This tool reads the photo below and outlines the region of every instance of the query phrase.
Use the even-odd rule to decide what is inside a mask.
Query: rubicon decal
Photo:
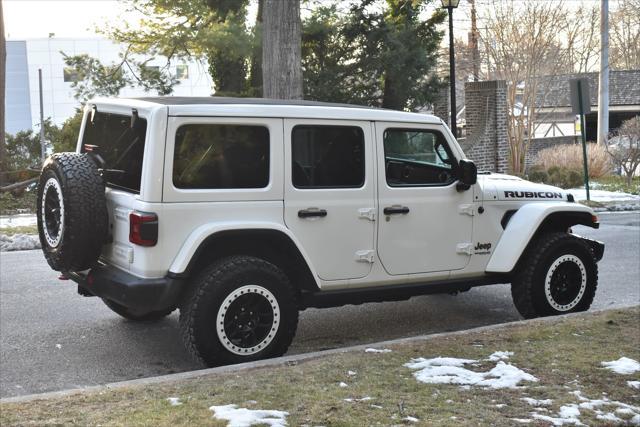
[[[523,191],[504,191],[505,198],[532,198],[555,199],[564,199],[563,194],[559,192],[552,192],[546,191],[548,192],[539,191],[541,192]]]

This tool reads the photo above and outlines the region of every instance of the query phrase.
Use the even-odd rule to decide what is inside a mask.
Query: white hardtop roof
[[[167,108],[169,116],[224,116],[247,117],[300,118],[319,119],[410,122],[417,123],[438,124],[442,123],[441,119],[430,114],[415,113],[345,104],[338,104],[297,100],[278,100],[259,98],[196,97],[147,97],[143,98],[100,98],[93,100],[88,104],[102,105],[110,105],[122,108],[128,107],[149,110]]]

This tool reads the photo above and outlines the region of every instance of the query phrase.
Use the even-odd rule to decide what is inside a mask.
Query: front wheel
[[[232,364],[279,356],[286,352],[295,334],[298,320],[298,313],[295,295],[287,277],[278,267],[264,260],[248,256],[232,256],[218,261],[207,269],[194,281],[192,291],[180,307],[180,327],[186,347],[195,358],[209,366]]]
[[[524,318],[530,318],[586,311],[591,306],[596,292],[598,276],[598,270],[595,257],[589,245],[579,238],[566,233],[548,233],[541,236],[528,250],[515,276],[511,287],[514,304]]]

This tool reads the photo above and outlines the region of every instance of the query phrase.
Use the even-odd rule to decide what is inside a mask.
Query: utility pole
[[[471,7],[471,23],[470,46],[472,50],[473,79],[476,83],[479,79],[479,67],[480,61],[479,57],[478,36],[477,26],[476,21],[476,17],[475,0],[469,0]]]
[[[601,0],[600,21],[601,42],[599,82],[598,93],[598,121],[597,125],[598,129],[597,144],[606,144],[609,131],[609,63],[608,58],[609,40],[608,31],[609,33],[608,16],[608,0]]]
[[[42,73],[42,69],[38,69],[39,87],[40,116],[40,134],[41,156],[41,163],[43,164],[45,160],[46,154],[45,147],[44,124],[43,99],[43,94]]]

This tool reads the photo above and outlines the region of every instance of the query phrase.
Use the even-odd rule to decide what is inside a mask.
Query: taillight
[[[130,242],[142,246],[154,246],[157,244],[158,236],[158,218],[156,214],[152,213],[145,213],[134,211],[129,215],[130,225],[130,231],[129,238]]]

